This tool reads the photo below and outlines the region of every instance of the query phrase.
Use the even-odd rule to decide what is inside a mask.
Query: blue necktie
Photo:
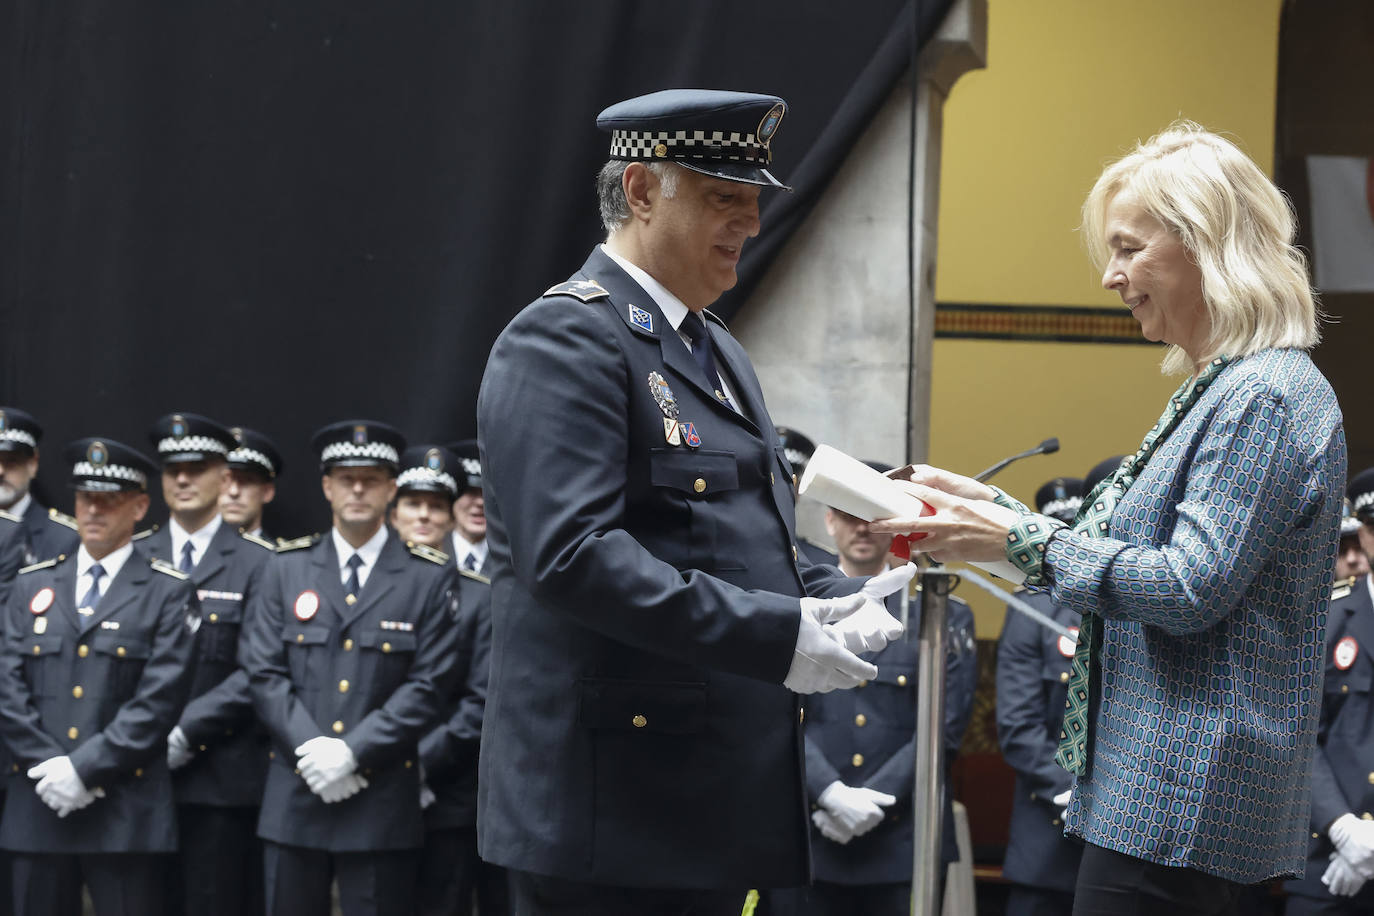
[[[91,578],[91,585],[87,593],[79,603],[78,607],[94,610],[100,601],[101,595],[99,584],[100,579],[104,576],[105,572],[100,564],[96,563],[89,568],[88,574]]]
[[[359,569],[363,564],[363,559],[356,553],[351,556],[347,562],[349,569],[349,575],[346,584],[347,593],[356,597],[360,593],[361,589],[359,574]]]
[[[724,392],[714,356],[714,344],[703,319],[697,313],[689,311],[681,326],[681,330],[692,342],[692,354],[705,375],[705,379],[719,401],[731,409],[736,409]]]
[[[475,572],[477,571],[477,565],[475,553],[469,553],[465,559],[464,564],[464,569],[468,571]]]
[[[188,540],[184,543],[180,562],[178,568],[181,572],[189,575],[193,570],[195,565],[193,558],[193,554],[194,550],[192,542]]]

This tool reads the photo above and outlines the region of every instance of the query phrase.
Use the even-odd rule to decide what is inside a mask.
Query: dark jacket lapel
[[[79,630],[83,635],[95,627],[99,622],[107,619],[137,598],[151,574],[149,564],[150,556],[135,545],[131,554],[113,579],[92,615],[80,617]]]
[[[394,589],[396,583],[405,574],[405,564],[409,562],[407,550],[393,532],[388,532],[387,538],[379,554],[374,568],[370,572],[357,603],[350,609],[344,611],[344,627],[348,626],[365,614]]]
[[[315,550],[313,560],[316,570],[314,581],[322,596],[322,605],[327,608],[338,618],[342,618],[347,609],[337,553],[335,549],[332,531],[324,535],[322,549]]]
[[[227,523],[221,522],[220,526],[213,537],[200,561],[190,575],[193,581],[199,588],[225,568],[241,542],[241,538]]]

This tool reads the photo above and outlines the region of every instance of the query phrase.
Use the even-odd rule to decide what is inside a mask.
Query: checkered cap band
[[[1357,514],[1361,514],[1363,510],[1367,510],[1374,506],[1374,491],[1370,491],[1356,496],[1352,501],[1352,511]]]
[[[107,464],[98,466],[86,461],[76,462],[73,468],[73,476],[81,478],[103,478],[137,483],[140,487],[146,486],[146,475],[137,469],[127,466],[112,464]]]
[[[751,133],[695,130],[689,131],[643,131],[613,130],[610,153],[611,158],[625,160],[672,160],[676,159],[738,161],[767,166],[771,161],[771,151],[767,145],[759,143],[755,135]],[[655,155],[659,145],[665,148],[665,155]]]
[[[227,455],[229,450],[225,444],[216,439],[210,437],[193,435],[182,437],[168,437],[160,440],[157,447],[160,455],[174,454],[192,452],[207,452],[222,455]]]
[[[381,442],[371,442],[360,445],[348,442],[335,442],[322,449],[321,462],[362,458],[388,462],[394,465],[399,463],[398,451],[391,445]]]
[[[260,451],[245,447],[239,447],[228,453],[227,458],[230,463],[251,464],[259,465],[271,476],[275,476],[275,469],[269,457]]]
[[[407,469],[398,476],[397,481],[398,490],[421,483],[429,484],[437,483],[454,493],[458,492],[458,485],[454,477],[446,472],[436,472],[424,467]]]
[[[30,433],[21,429],[6,429],[0,431],[0,440],[20,443],[36,450],[37,444],[37,439]]]
[[[1040,509],[1041,514],[1055,516],[1062,516],[1066,515],[1071,517],[1077,514],[1078,510],[1082,503],[1082,497],[1074,496],[1049,501]]]

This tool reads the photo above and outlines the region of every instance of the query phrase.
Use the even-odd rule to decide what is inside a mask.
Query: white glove
[[[358,767],[352,751],[342,739],[320,736],[303,743],[294,750],[298,757],[296,766],[311,791],[328,801],[337,801],[341,798],[326,798],[325,788],[332,786],[337,790],[346,778],[353,775]],[[354,794],[363,786],[359,786],[343,798]],[[337,791],[330,791],[329,795],[336,795]]]
[[[862,680],[876,677],[877,668],[846,649],[835,635],[826,628],[807,607],[807,602],[819,600],[803,598],[801,602],[800,623],[794,657],[783,685],[799,694],[824,693],[840,688],[851,688]],[[858,595],[839,600],[848,601],[856,611],[863,601]]]
[[[176,770],[190,762],[195,755],[183,730],[178,726],[174,726],[167,738],[167,762],[170,770]]]
[[[872,577],[856,595],[832,599],[803,598],[802,603],[819,621],[839,636],[847,649],[854,653],[881,650],[892,640],[902,635],[902,624],[888,613],[884,603],[887,596],[907,586],[918,570],[909,563]],[[856,598],[862,599],[857,607],[853,607]]]
[[[357,794],[363,789],[368,787],[369,783],[361,774],[353,773],[326,784],[316,793],[324,803],[330,804],[345,800]]]
[[[1060,820],[1063,821],[1067,812],[1067,807],[1072,796],[1072,787],[1056,795],[1051,799],[1052,803],[1061,809],[1060,816]]]
[[[1353,814],[1347,813],[1336,819],[1328,830],[1328,834],[1342,857],[1365,881],[1374,878],[1374,821],[1366,821],[1356,818]]]
[[[419,800],[421,810],[425,810],[437,801],[437,796],[427,783],[421,782],[419,792]]]
[[[881,823],[884,816],[883,808],[894,804],[896,800],[894,796],[863,787],[851,787],[837,780],[829,785],[817,799],[817,803],[829,813],[855,837],[861,836]]]
[[[1366,880],[1357,873],[1340,853],[1332,853],[1330,857],[1330,863],[1321,879],[1322,883],[1327,886],[1331,894],[1344,897],[1354,896],[1363,886]]]
[[[59,756],[43,761],[27,771],[29,778],[38,780],[35,790],[44,804],[64,818],[73,811],[86,807],[98,798],[104,798],[104,790],[87,791],[68,756]]]
[[[817,810],[812,813],[813,822],[825,838],[842,845],[847,844],[855,835],[840,823],[835,817],[825,810]]]

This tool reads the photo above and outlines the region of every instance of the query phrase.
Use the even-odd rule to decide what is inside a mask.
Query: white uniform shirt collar
[[[347,582],[349,575],[348,561],[355,552],[363,559],[363,565],[358,569],[359,587],[365,586],[370,573],[375,565],[388,536],[388,526],[384,523],[375,534],[363,545],[355,550],[342,536],[335,527],[330,529],[338,560],[341,582]]]
[[[7,511],[11,514],[17,517],[23,517],[29,506],[32,501],[31,493],[26,491],[23,496],[10,507]]]
[[[603,244],[601,250],[632,277],[650,296],[658,306],[664,317],[681,337],[680,326],[686,317],[688,309],[682,301],[641,268],[611,250]],[[690,339],[683,338],[690,351]]]
[[[199,564],[205,555],[212,540],[222,524],[222,517],[216,514],[211,521],[194,533],[189,533],[178,523],[174,517],[169,520],[169,528],[171,543],[171,557],[168,558],[172,565],[179,567],[184,544],[189,541],[193,547],[193,563]]]
[[[454,546],[453,552],[458,568],[466,568],[466,558],[470,555],[474,557],[476,569],[480,570],[484,564],[488,554],[489,546],[485,538],[474,544],[467,541],[455,530],[450,537]]]
[[[1364,575],[1367,590],[1372,604],[1374,604],[1374,573]]]
[[[76,590],[74,597],[74,603],[79,606],[81,601],[86,595],[91,584],[89,570],[98,561],[105,573],[100,580],[100,595],[106,594],[110,585],[133,553],[133,542],[129,542],[97,561],[91,556],[84,545],[79,546],[76,559],[77,567]]]

